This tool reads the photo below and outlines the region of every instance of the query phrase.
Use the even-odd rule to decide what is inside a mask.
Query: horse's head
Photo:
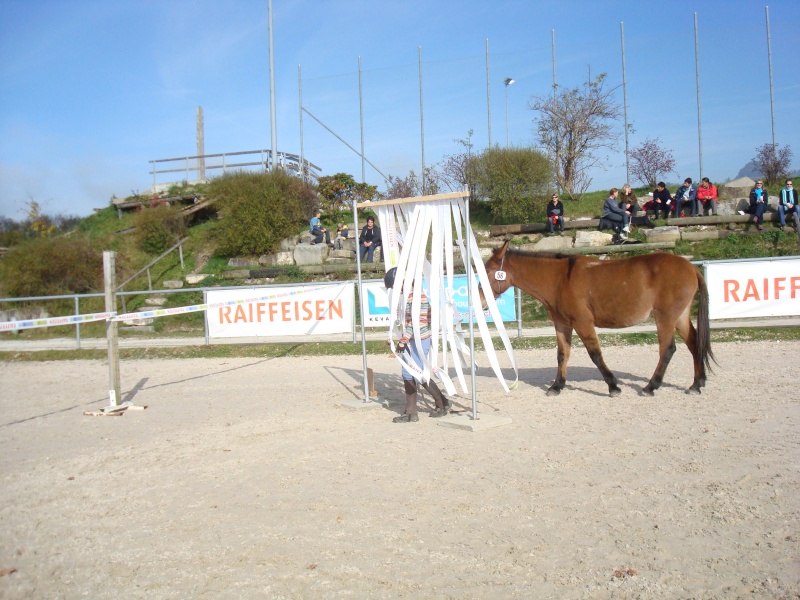
[[[493,296],[497,298],[513,285],[512,277],[504,268],[506,266],[506,257],[509,241],[508,239],[504,244],[494,250],[492,256],[485,264],[485,268]],[[486,310],[488,307],[484,294],[484,290],[479,285],[479,291],[482,309]]]

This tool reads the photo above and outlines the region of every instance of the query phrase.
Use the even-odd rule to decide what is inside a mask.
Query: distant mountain
[[[736,177],[737,179],[743,177],[748,177],[755,180],[761,177],[761,172],[757,168],[754,161],[750,160],[744,167],[742,167],[739,171]]]

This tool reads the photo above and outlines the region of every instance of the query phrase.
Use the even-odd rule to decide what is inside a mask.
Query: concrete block
[[[723,230],[714,229],[710,230],[690,231],[681,231],[681,238],[686,241],[718,240],[728,236],[730,232]]]
[[[194,285],[201,282],[210,276],[209,274],[190,274],[185,277],[185,281],[190,285]]]
[[[329,257],[326,262],[328,264],[335,265],[339,264],[346,265],[352,265],[355,259],[353,258]]]
[[[300,241],[300,236],[296,235],[285,239],[280,242],[279,248],[280,252],[293,252],[294,248]]]
[[[350,260],[355,260],[355,252],[348,250],[331,250],[329,254],[329,258],[344,258]]]
[[[597,247],[609,245],[612,243],[613,235],[611,234],[599,231],[585,231],[581,230],[576,232],[576,235],[574,243],[574,248],[583,247]]]
[[[165,306],[167,299],[165,296],[151,296],[145,299],[145,304],[149,306],[160,307]]]
[[[223,273],[223,278],[230,280],[247,279],[250,275],[250,270],[241,270],[237,270],[227,271]]]
[[[534,246],[534,250],[539,251],[552,251],[556,252],[564,249],[571,248],[573,240],[571,236],[564,236],[556,235],[558,236],[545,237],[538,241]]]
[[[681,239],[680,228],[677,226],[661,226],[663,227],[658,227],[648,230],[644,230],[647,243],[664,242],[675,242]]]
[[[246,268],[258,266],[258,260],[247,258],[231,258],[228,263],[228,267]]]
[[[165,289],[179,289],[183,288],[184,284],[184,280],[166,280],[161,283]]]
[[[291,251],[283,251],[273,254],[260,256],[257,263],[262,266],[289,266],[294,264],[294,259],[293,250]]]
[[[296,246],[293,253],[295,265],[321,265],[328,256],[329,252],[328,246],[323,243],[314,245],[301,243]]]

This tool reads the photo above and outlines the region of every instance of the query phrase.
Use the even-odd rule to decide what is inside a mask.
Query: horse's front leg
[[[573,330],[570,326],[559,324],[555,324],[557,342],[558,346],[557,353],[557,372],[556,379],[547,392],[548,397],[558,395],[565,386],[567,367],[571,349],[572,337]]]
[[[594,326],[590,323],[582,326],[575,325],[575,329],[585,346],[589,354],[591,359],[600,371],[609,389],[609,393],[612,397],[618,395],[622,392],[618,386],[618,382],[615,376],[606,365],[603,359],[600,344]]]

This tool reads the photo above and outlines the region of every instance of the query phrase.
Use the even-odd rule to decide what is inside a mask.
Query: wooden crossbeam
[[[402,204],[434,202],[467,197],[469,196],[469,192],[466,190],[462,191],[423,196],[412,197],[374,201],[357,203],[355,208],[367,208]]]

